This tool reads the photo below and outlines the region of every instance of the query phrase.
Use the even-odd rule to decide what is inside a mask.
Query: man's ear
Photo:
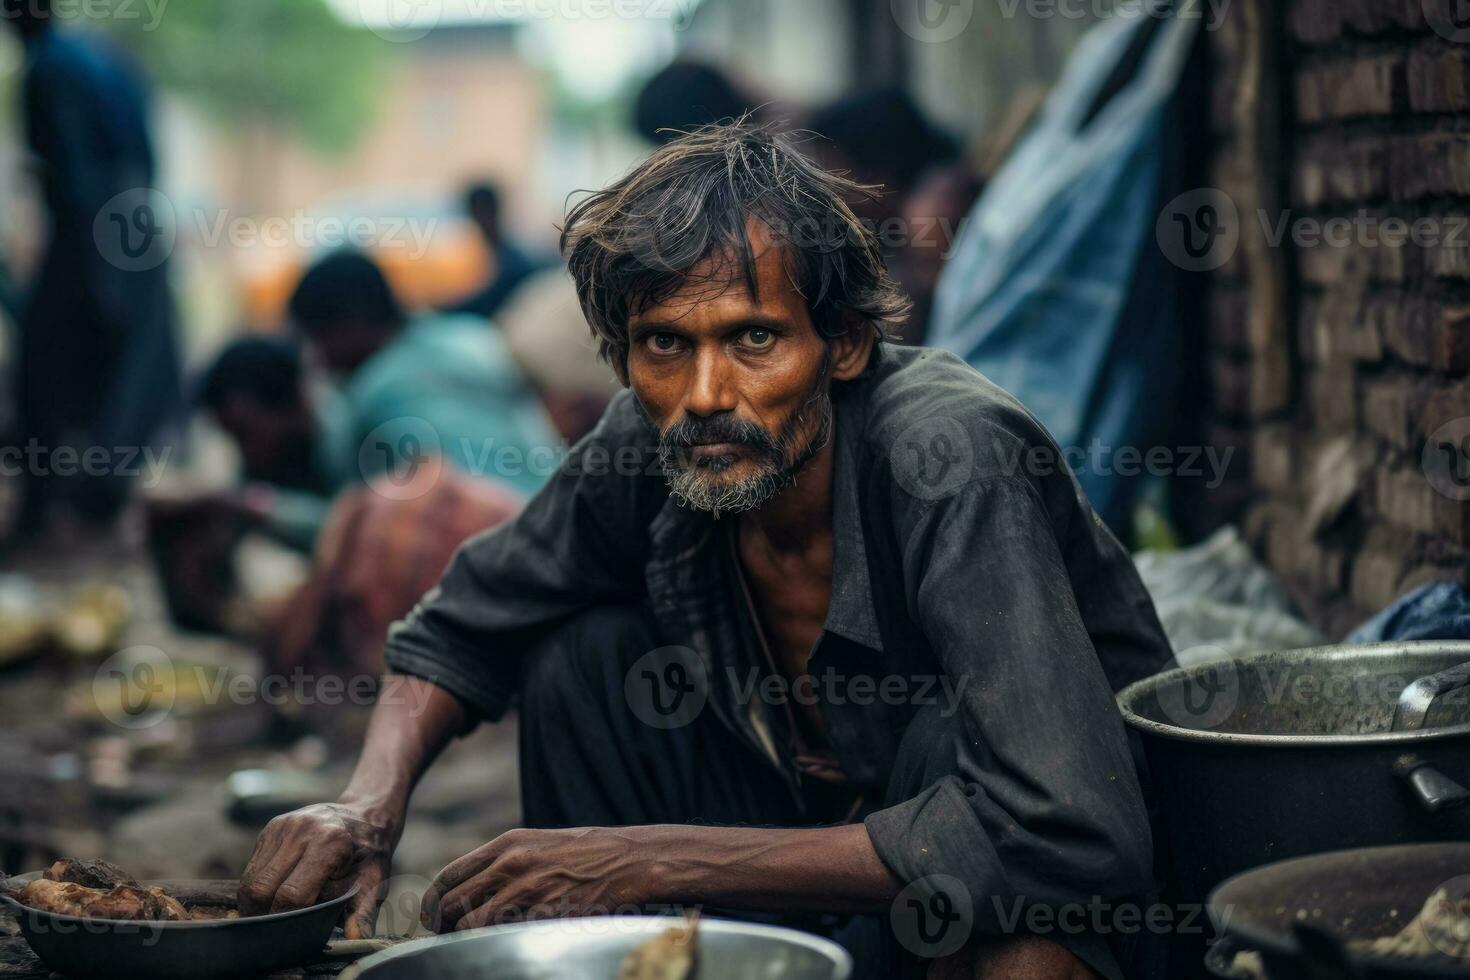
[[[831,359],[831,378],[835,381],[850,381],[860,376],[868,367],[876,340],[876,333],[872,326],[855,314],[844,314],[844,322],[847,328],[841,335],[830,340]]]

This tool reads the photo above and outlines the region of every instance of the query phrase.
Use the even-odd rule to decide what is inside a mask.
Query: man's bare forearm
[[[473,719],[458,699],[443,689],[415,676],[390,675],[383,680],[355,772],[339,802],[361,808],[379,823],[400,831],[408,800],[417,781],[451,740],[473,728]]]
[[[658,890],[667,890],[666,902],[718,906],[759,911],[798,911],[863,913],[884,909],[903,888],[879,857],[863,824],[809,829],[763,829],[662,826],[626,829],[638,840]]]

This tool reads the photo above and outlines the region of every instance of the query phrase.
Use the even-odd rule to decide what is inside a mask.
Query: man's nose
[[[685,409],[694,416],[707,417],[723,412],[733,411],[736,407],[735,391],[730,375],[728,362],[717,350],[704,350],[697,355],[694,365],[694,375],[687,395]]]

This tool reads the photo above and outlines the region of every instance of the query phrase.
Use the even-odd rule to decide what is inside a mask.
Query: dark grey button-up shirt
[[[1051,904],[1121,898],[1145,891],[1151,872],[1151,832],[1114,690],[1158,670],[1169,659],[1168,643],[1128,554],[1094,514],[1043,427],[1010,397],[952,355],[927,349],[883,348],[866,376],[835,389],[834,576],[828,618],[809,662],[834,753],[851,782],[879,800],[899,742],[924,693],[955,712],[967,737],[959,770],[904,803],[868,815],[865,822],[882,860],[905,881],[939,873],[959,878],[971,890],[978,926],[1017,901]],[[774,710],[743,681],[764,663],[728,544],[725,524],[671,501],[655,459],[656,434],[625,392],[518,519],[465,544],[440,584],[390,636],[387,655],[391,668],[432,679],[492,720],[505,712],[517,689],[520,654],[538,631],[594,604],[647,603],[669,642],[695,650],[708,671],[710,705],[796,782],[794,767],[778,750],[787,711]]]

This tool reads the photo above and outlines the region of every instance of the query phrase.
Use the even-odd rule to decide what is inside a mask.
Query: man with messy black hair
[[[856,952],[861,976],[1120,978],[1129,950],[1086,912],[1135,900],[1151,887],[1152,849],[1143,796],[1112,691],[1164,664],[1168,644],[1127,554],[1093,514],[1042,427],[1015,401],[949,354],[881,343],[907,310],[869,233],[845,201],[868,190],[814,166],[787,137],[746,125],[706,128],[673,142],[569,214],[563,242],[588,320],[627,390],[518,519],[465,545],[441,583],[388,638],[389,678],[352,785],[340,800],[283,816],[267,827],[241,886],[246,910],[291,908],[351,881],[363,884],[348,932],[367,933],[413,783],[450,738],[519,704],[525,824],[446,867],[425,897],[424,920],[444,932],[528,917],[695,905],[825,929]]]

